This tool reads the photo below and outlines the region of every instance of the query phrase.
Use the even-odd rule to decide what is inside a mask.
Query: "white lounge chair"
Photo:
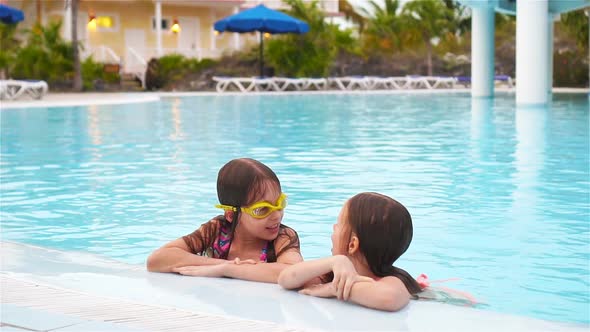
[[[241,92],[264,91],[279,91],[280,89],[276,82],[275,82],[273,78],[244,77],[228,77],[214,76],[213,79],[216,83],[216,92],[224,92],[233,85],[236,88]]]
[[[429,89],[444,88],[454,88],[457,82],[457,78],[453,77],[431,76],[423,76],[411,75],[407,77],[406,86],[405,84],[404,88],[412,89],[421,88]]]
[[[273,77],[273,80],[277,86],[279,91],[285,91],[290,88],[292,88],[296,90],[297,91],[305,90],[308,84],[308,82],[306,78],[298,78],[278,77]]]
[[[433,80],[426,76],[425,76],[410,75],[406,77],[406,83],[404,87],[406,89],[415,89],[419,88],[432,89],[432,84],[434,84]]]
[[[348,91],[353,90],[357,87],[362,90],[367,90],[370,80],[369,78],[362,76],[347,76],[345,77],[333,77],[329,78],[329,82],[334,84],[341,90],[346,90]]]
[[[27,95],[34,99],[40,99],[47,94],[48,90],[48,84],[44,81],[13,80],[0,80],[0,99],[5,100],[13,100],[18,98],[24,95]]]
[[[324,90],[328,89],[328,84],[329,86],[328,80],[325,78],[305,78],[306,82],[304,88],[304,90],[308,90],[311,88],[313,88],[317,90]]]
[[[366,89],[372,90],[382,88],[388,90],[393,89],[397,90],[402,89],[405,87],[407,81],[406,77],[379,77],[374,76],[366,78]]]
[[[432,84],[432,88],[435,89],[440,87],[441,88],[451,88],[451,89],[455,88],[457,82],[457,78],[453,77],[436,77],[435,81],[434,79],[434,84]]]

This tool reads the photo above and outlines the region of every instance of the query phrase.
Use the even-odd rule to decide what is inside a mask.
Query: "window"
[[[118,29],[118,15],[114,14],[97,13],[95,17],[93,13],[89,13],[89,21],[87,26],[89,31],[105,31],[116,32]]]
[[[170,19],[166,18],[163,18],[161,21],[161,30],[164,31],[168,30],[170,26]],[[156,31],[156,20],[153,16],[152,19],[152,30]]]
[[[97,28],[102,29],[113,29],[115,25],[115,21],[114,17],[110,16],[97,16],[96,18],[96,22]]]

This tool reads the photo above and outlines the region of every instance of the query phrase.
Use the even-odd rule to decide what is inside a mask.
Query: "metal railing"
[[[111,47],[103,45],[85,48],[82,54],[83,59],[91,56],[97,62],[108,64],[117,64],[121,67],[121,72],[131,74],[139,80],[143,88],[145,88],[146,74],[149,59],[158,58],[158,53],[156,48],[146,48],[140,51],[131,47],[126,47],[126,55],[124,61]],[[173,54],[179,54],[189,58],[195,58],[200,61],[204,58],[219,58],[222,54],[221,50],[206,49],[200,48],[163,48],[161,54],[163,56]]]
[[[103,63],[115,63],[120,65],[122,64],[121,59],[111,48],[105,45],[101,45],[96,47],[89,47],[84,49],[83,54],[83,58],[87,58],[92,56],[95,61]]]
[[[140,53],[131,47],[127,47],[127,54],[124,69],[126,73],[134,74],[133,75],[140,80],[142,88],[145,88],[145,79],[147,67],[147,62],[144,57],[140,55]]]

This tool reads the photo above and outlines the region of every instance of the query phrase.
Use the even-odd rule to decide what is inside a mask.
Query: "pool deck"
[[[0,313],[1,331],[159,331],[166,330],[185,331],[221,330],[226,331],[384,331],[588,331],[589,326],[546,321],[433,302],[413,301],[402,311],[395,313],[380,312],[331,299],[322,299],[300,295],[296,292],[283,290],[278,285],[217,278],[199,278],[147,272],[143,266],[125,264],[86,253],[65,252],[10,242],[0,242],[0,272],[2,309]]]
[[[250,95],[286,95],[309,94],[386,94],[394,95],[397,94],[439,94],[458,93],[463,94],[472,91],[468,88],[457,88],[453,89],[440,89],[428,90],[424,89],[408,90],[354,90],[350,91],[332,90],[309,91],[295,92],[251,92],[247,93],[235,92],[226,92],[222,93],[212,92],[157,92],[121,93],[50,93],[40,100],[34,100],[25,98],[9,101],[0,101],[0,109],[44,108],[51,107],[59,107],[93,105],[104,105],[138,103],[158,101],[163,98],[190,96],[220,96],[239,95],[243,96]],[[554,88],[553,93],[573,93],[590,94],[590,89],[584,88]],[[504,88],[500,87],[495,89],[496,92],[514,92],[514,89]]]

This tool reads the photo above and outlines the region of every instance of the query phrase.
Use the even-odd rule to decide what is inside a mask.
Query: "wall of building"
[[[156,32],[152,24],[155,14],[155,5],[152,1],[136,0],[80,0],[78,18],[78,37],[88,53],[101,46],[107,46],[123,59],[127,52],[126,32],[143,31],[145,41],[143,49],[135,50],[143,55],[146,60],[156,55]],[[179,41],[183,32],[183,28],[181,23],[181,31],[177,34],[170,31],[170,27],[175,19],[184,20],[198,20],[199,37],[195,41],[195,47],[199,49],[199,55],[203,57],[217,57],[225,53],[231,53],[238,47],[243,48],[258,45],[258,33],[246,33],[238,34],[232,33],[214,34],[213,26],[214,22],[235,13],[239,5],[213,1],[203,2],[193,2],[190,6],[180,1],[171,0],[162,2],[162,18],[169,21],[168,29],[162,29],[162,46],[165,55],[179,49]],[[25,21],[19,24],[20,28],[26,29],[31,28],[37,20],[38,14],[37,0],[1,0],[8,5],[23,10],[25,14]],[[43,24],[64,19],[66,0],[53,0],[51,1],[40,1],[41,7],[41,20]],[[91,27],[88,23],[90,16],[109,16],[113,18],[114,25],[110,28]],[[286,8],[281,0],[264,0],[261,2],[272,8],[282,9]],[[329,11],[334,10],[334,2],[337,10],[337,1],[329,0],[323,0],[319,3]],[[259,0],[244,0],[241,7],[252,7],[259,3]],[[62,35],[66,36],[67,24],[62,24]]]

